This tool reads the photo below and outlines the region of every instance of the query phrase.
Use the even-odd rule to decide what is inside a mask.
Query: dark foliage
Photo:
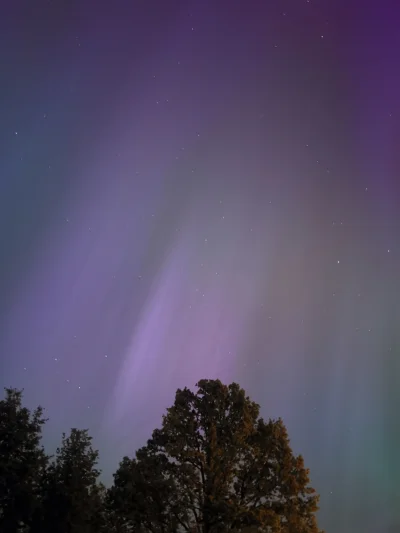
[[[198,390],[195,394],[187,388],[177,391],[174,405],[166,411],[161,429],[155,430],[147,445],[138,451],[135,459],[124,458],[116,474],[111,492],[114,508],[132,529],[153,533],[174,533],[180,531],[207,533],[256,531],[272,533],[318,533],[315,515],[318,508],[318,496],[309,484],[308,470],[304,466],[302,456],[293,456],[285,426],[281,419],[265,422],[259,415],[259,406],[248,398],[236,383],[226,386],[219,381],[203,380],[198,383]]]
[[[186,388],[177,391],[174,404],[163,418],[162,427],[154,431],[146,446],[138,450],[134,458],[124,457],[114,475],[114,484],[108,491],[99,481],[98,456],[87,430],[72,429],[68,436],[63,433],[61,445],[54,458],[48,458],[40,444],[41,430],[45,421],[41,407],[32,412],[22,406],[22,392],[6,388],[6,398],[0,402],[0,531],[6,533],[221,533],[320,533],[317,524],[318,496],[309,483],[309,474],[301,457],[293,454],[286,429],[281,419],[265,421],[259,416],[259,406],[250,400],[236,383],[226,386],[218,380],[202,380],[197,384],[198,390],[193,392]]]
[[[5,533],[15,533],[30,524],[32,519],[40,504],[42,482],[46,469],[48,459],[40,444],[42,428],[46,420],[43,417],[43,410],[40,406],[33,412],[22,406],[22,392],[14,389],[5,389],[5,398],[0,401],[0,532]]]
[[[96,482],[100,473],[96,468],[99,453],[91,447],[91,438],[86,430],[72,429],[68,437],[63,433],[61,447],[57,449],[55,460],[51,462],[47,470],[42,489],[42,507],[40,515],[37,519],[34,529],[43,533],[50,533],[56,531],[60,533],[96,533],[101,525],[101,514],[104,495],[104,488]]]

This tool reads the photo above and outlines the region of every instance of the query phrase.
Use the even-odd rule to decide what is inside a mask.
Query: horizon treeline
[[[233,533],[320,533],[316,518],[319,496],[310,485],[309,474],[301,455],[295,456],[292,451],[287,431],[281,419],[264,421],[260,416],[260,407],[248,397],[238,384],[223,385],[219,380],[203,380],[197,383],[195,393],[187,388],[177,390],[174,404],[167,409],[159,429],[155,429],[146,444],[131,457],[123,457],[115,473],[112,485],[107,488],[100,482],[99,453],[93,446],[89,430],[72,428],[69,433],[62,434],[61,443],[54,456],[48,455],[41,443],[42,431],[46,421],[42,407],[31,410],[23,405],[23,391],[6,387],[4,399],[0,401],[0,532],[6,533],[221,533],[229,531]]]

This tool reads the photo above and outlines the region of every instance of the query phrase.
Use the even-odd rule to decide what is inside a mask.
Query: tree
[[[102,526],[99,531],[99,533],[130,533],[131,531],[127,520],[124,515],[120,515],[114,503],[114,495],[112,489],[107,489],[103,503],[103,517]]]
[[[124,458],[114,476],[114,484],[110,492],[114,508],[132,530],[150,533],[176,533],[182,531],[197,533],[241,532],[290,533],[318,533],[316,514],[319,499],[314,489],[309,486],[309,474],[302,457],[293,455],[286,429],[281,419],[265,421],[259,417],[259,406],[247,397],[244,390],[234,383],[226,387],[218,380],[200,380],[196,394],[186,388],[177,391],[174,404],[163,418],[161,429],[156,429],[145,447],[137,451],[135,459]]]
[[[101,529],[104,488],[96,482],[101,472],[96,468],[98,457],[98,451],[93,449],[91,443],[92,439],[88,434],[87,430],[72,429],[70,435],[63,434],[61,447],[57,449],[55,459],[49,467],[44,487],[43,510],[42,515],[35,525],[34,531],[66,533],[89,533],[96,532]]]
[[[110,491],[110,509],[118,523],[120,533],[127,531],[150,531],[154,533],[176,531],[179,523],[177,517],[170,511],[179,506],[175,504],[177,487],[173,478],[168,476],[169,464],[168,458],[164,455],[148,454],[147,448],[143,448],[136,453],[137,458],[132,460],[126,457],[122,460],[114,477],[114,484]]]
[[[106,505],[107,497],[107,490],[103,483],[99,482],[94,485],[94,486],[91,492],[92,509],[91,526],[91,530],[95,533],[112,533],[107,526],[107,509]]]
[[[32,412],[27,408],[22,406],[23,391],[6,387],[4,399],[0,401],[0,532],[5,533],[15,533],[28,527],[35,511],[40,503],[40,486],[46,467],[48,459],[43,449],[40,445],[42,428],[46,421],[43,417],[43,409],[39,406]]]

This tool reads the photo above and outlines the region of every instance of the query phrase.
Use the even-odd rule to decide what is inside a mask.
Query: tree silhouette
[[[242,532],[258,531],[267,533],[318,533],[316,518],[318,497],[314,489],[309,486],[309,476],[301,456],[293,456],[286,429],[281,419],[265,421],[259,417],[259,406],[247,397],[244,390],[234,383],[226,387],[218,380],[200,380],[196,394],[186,388],[177,391],[174,404],[163,418],[162,427],[154,431],[146,446],[137,451],[135,459],[124,458],[114,477],[114,484],[110,491],[110,501],[115,513],[122,517],[125,529],[150,533],[175,533],[181,531],[201,533]]]
[[[92,439],[88,434],[87,430],[72,429],[70,435],[63,434],[61,446],[57,450],[55,459],[49,466],[43,488],[43,504],[42,513],[35,525],[34,531],[45,533],[55,532],[60,533],[97,533],[101,528],[101,508],[103,504],[104,488],[96,482],[101,472],[96,468],[98,457],[98,451],[93,449],[91,443]]]
[[[27,529],[35,512],[40,504],[40,487],[48,459],[43,449],[40,445],[42,428],[46,421],[43,417],[43,410],[40,406],[32,412],[22,405],[23,391],[6,387],[4,399],[0,401],[0,532],[5,533],[15,533]]]

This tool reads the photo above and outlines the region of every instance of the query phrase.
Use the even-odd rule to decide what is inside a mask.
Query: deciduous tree
[[[302,457],[293,455],[286,429],[281,419],[265,421],[259,416],[259,406],[247,397],[244,390],[235,383],[225,387],[219,380],[202,380],[197,384],[198,390],[193,392],[187,388],[177,391],[174,404],[163,418],[161,429],[156,429],[145,447],[138,451],[134,460],[124,459],[115,475],[114,485],[111,490],[113,505],[128,527],[150,533],[175,533],[181,531],[207,533],[258,531],[268,533],[318,533],[316,514],[318,507],[318,496],[309,483],[309,474]]]

